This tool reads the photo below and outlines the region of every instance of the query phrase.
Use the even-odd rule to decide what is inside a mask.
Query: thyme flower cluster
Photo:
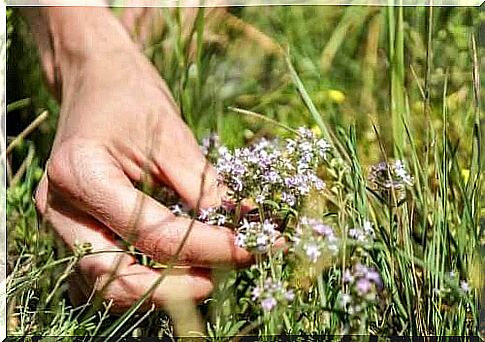
[[[225,225],[227,220],[227,216],[223,213],[221,213],[220,209],[216,208],[209,208],[207,209],[201,209],[199,214],[198,216],[198,220],[207,224],[214,225],[223,226]]]
[[[219,138],[213,134],[202,142],[201,150],[215,165],[220,182],[227,186],[230,205],[200,210],[197,216],[198,220],[207,224],[232,227],[236,232],[235,245],[254,254],[268,254],[280,235],[281,213],[297,213],[300,209],[304,199],[313,192],[324,191],[325,183],[318,175],[325,161],[331,172],[334,159],[328,158],[330,146],[325,140],[317,137],[309,129],[299,128],[293,139],[263,139],[249,146],[232,150],[220,145]],[[287,237],[290,244],[290,250],[309,270],[320,269],[329,258],[333,258],[341,252],[341,234],[338,226],[318,217],[297,216],[298,220]],[[379,273],[374,269],[357,262],[351,269],[344,269],[342,280],[346,286],[346,292],[340,294],[339,298],[342,309],[354,317],[367,308],[376,304],[378,293],[383,286]],[[371,187],[379,193],[388,195],[397,190],[400,199],[408,186],[413,186],[413,179],[408,173],[403,163],[399,160],[391,163],[382,163],[372,166],[368,179]],[[269,277],[253,288],[251,298],[265,312],[273,312],[278,306],[288,305],[295,297],[294,292],[278,279]],[[365,219],[361,225],[348,230],[348,237],[359,242],[371,243],[376,237],[373,224]],[[240,216],[240,206],[243,199],[250,199],[257,207],[257,213],[248,213]],[[180,203],[170,207],[176,215],[188,216],[188,209]],[[262,258],[258,267],[265,268]],[[260,269],[261,275],[266,272]]]
[[[252,300],[259,302],[259,303],[264,312],[269,312],[273,310],[279,306],[285,305],[294,300],[295,296],[293,290],[287,288],[281,281],[277,281],[271,278],[267,278],[262,286],[257,286],[253,288],[252,293]]]
[[[266,253],[276,240],[279,234],[276,229],[277,225],[268,220],[261,222],[249,222],[245,219],[240,227],[238,228],[235,242],[238,247],[244,248],[254,254]]]
[[[357,227],[349,229],[348,234],[349,237],[356,240],[360,242],[369,242],[375,239],[375,232],[370,221],[366,220],[365,220],[362,226],[363,227]]]
[[[322,255],[327,254],[334,256],[338,253],[340,241],[335,234],[334,230],[328,225],[324,224],[321,220],[313,218],[303,217],[300,219],[293,239],[295,243],[295,247],[296,251],[310,262],[312,263],[316,263]]]
[[[317,138],[310,130],[300,127],[297,131],[298,135],[293,139],[287,139],[283,142],[279,139],[270,140],[264,139],[253,145],[231,151],[224,147],[218,149],[219,157],[215,165],[220,177],[235,198],[252,198],[256,203],[261,204],[268,200],[275,202],[279,205],[295,208],[302,197],[307,195],[313,190],[322,190],[325,185],[322,179],[318,177],[317,171],[330,147],[324,139]]]
[[[379,273],[373,268],[368,267],[359,263],[358,263],[351,269],[346,269],[343,274],[342,279],[344,283],[348,285],[349,293],[344,294],[341,299],[341,303],[344,309],[345,309],[351,314],[357,314],[363,310],[369,305],[375,304],[378,291],[382,290],[383,284]]]

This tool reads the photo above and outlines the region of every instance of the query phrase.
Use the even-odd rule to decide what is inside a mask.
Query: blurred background
[[[372,148],[377,137],[371,126],[375,125],[383,142],[388,146],[399,127],[392,128],[393,119],[405,114],[415,131],[424,136],[426,125],[425,115],[440,119],[444,85],[447,81],[446,101],[449,107],[449,134],[454,140],[463,137],[473,121],[472,36],[476,38],[478,63],[483,66],[484,58],[479,52],[485,45],[485,35],[478,34],[484,27],[484,12],[479,8],[433,7],[431,15],[425,7],[394,8],[351,6],[271,6],[206,10],[203,50],[197,52],[196,12],[191,10],[170,11],[166,9],[147,9],[135,25],[143,27],[140,40],[147,55],[157,67],[178,100],[185,118],[200,139],[210,131],[217,131],[229,145],[241,144],[263,128],[261,124],[230,113],[228,106],[252,110],[293,126],[309,124],[312,119],[302,103],[292,82],[283,55],[288,52],[296,69],[322,117],[335,131],[354,123],[362,152],[371,159],[379,156]],[[8,8],[8,35],[7,102],[10,106],[7,121],[8,136],[16,136],[44,109],[50,112],[49,118],[28,138],[36,144],[36,154],[43,162],[48,153],[57,120],[58,106],[44,86],[36,52],[26,26],[15,9]],[[18,167],[24,154],[12,159],[12,168]],[[425,113],[425,101],[430,103],[429,113]],[[113,10],[121,17],[123,8]],[[478,96],[483,97],[483,86]],[[436,121],[435,130],[441,129]],[[425,84],[427,94],[422,93]]]

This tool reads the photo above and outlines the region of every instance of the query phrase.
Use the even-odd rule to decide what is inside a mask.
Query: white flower
[[[352,299],[352,297],[348,294],[344,294],[346,293],[342,294],[340,299],[340,303],[344,309],[347,305],[351,303]]]
[[[235,241],[235,245],[241,248],[244,248],[245,246],[246,235],[242,233],[238,233],[236,236]]]
[[[470,291],[471,289],[470,285],[464,280],[463,279],[460,283],[460,286],[462,290],[466,293]]]
[[[274,234],[274,232],[277,227],[277,225],[268,220],[265,220],[262,225],[262,230],[267,233]]]
[[[264,202],[265,198],[266,197],[261,194],[260,194],[256,196],[255,201],[258,204],[262,204]]]
[[[316,262],[321,255],[321,252],[318,245],[310,242],[305,245],[304,248],[305,251],[307,256],[311,262]]]
[[[366,220],[364,220],[363,227],[364,232],[368,234],[374,234],[374,229],[373,231],[372,223],[370,221]]]

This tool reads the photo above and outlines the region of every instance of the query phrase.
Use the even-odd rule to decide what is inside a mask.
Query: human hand
[[[245,265],[251,261],[250,253],[234,246],[234,234],[227,228],[210,226],[176,217],[164,206],[135,188],[133,184],[147,178],[170,186],[193,208],[204,208],[220,205],[221,199],[214,169],[207,163],[190,131],[181,118],[168,89],[154,68],[129,39],[127,35],[110,37],[117,40],[117,47],[105,48],[110,43],[109,28],[118,24],[109,21],[103,9],[51,9],[59,27],[65,21],[72,23],[73,18],[90,21],[89,30],[96,27],[95,15],[101,19],[103,31],[100,38],[104,45],[104,49],[91,49],[92,45],[82,48],[64,49],[65,39],[59,42],[60,50],[53,57],[60,69],[60,94],[62,104],[58,129],[46,173],[39,186],[36,196],[36,203],[40,212],[69,247],[74,249],[77,244],[90,243],[93,251],[111,251],[84,256],[78,264],[78,286],[86,297],[93,290],[101,290],[104,299],[113,301],[112,310],[120,312],[127,309],[148,290],[160,275],[159,271],[138,264],[133,256],[126,254],[116,241],[116,235],[129,242],[156,261],[165,262],[173,258],[190,226],[191,230],[177,260],[177,264],[190,266],[183,271],[175,269],[150,296],[144,308],[152,304],[161,307],[168,298],[189,298],[200,300],[212,291],[209,268],[225,265]],[[188,291],[181,294],[181,286]]]

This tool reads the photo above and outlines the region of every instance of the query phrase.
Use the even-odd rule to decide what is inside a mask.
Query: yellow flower
[[[322,133],[320,127],[318,125],[314,125],[311,127],[311,131],[316,135],[314,136],[321,137]]]
[[[345,101],[345,94],[342,92],[338,90],[337,90],[332,89],[328,90],[328,95],[330,99],[334,102],[339,104]]]

